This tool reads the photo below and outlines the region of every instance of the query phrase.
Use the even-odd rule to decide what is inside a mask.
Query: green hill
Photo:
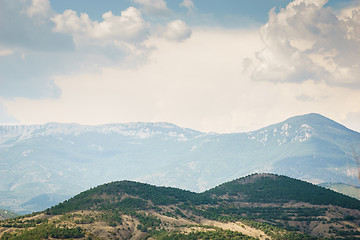
[[[240,201],[264,203],[285,203],[291,201],[303,202],[318,205],[333,205],[353,209],[360,209],[360,201],[351,197],[335,192],[326,188],[322,187],[303,181],[283,176],[271,174],[254,174],[249,176],[228,182],[207,191],[205,193],[218,197],[227,195]]]
[[[4,221],[0,222],[0,239],[48,239],[52,238],[109,239],[262,239],[324,239],[328,238],[347,239],[360,239],[360,201],[355,199],[309,183],[287,177],[270,174],[254,174],[221,185],[202,193],[197,193],[169,187],[157,187],[152,185],[129,181],[122,181],[105,184],[81,193],[74,197],[43,212]]]

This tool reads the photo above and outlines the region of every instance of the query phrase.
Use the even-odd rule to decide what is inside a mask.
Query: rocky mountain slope
[[[105,184],[81,193],[74,197],[45,211],[0,222],[0,239],[40,239],[57,238],[66,239],[70,238],[91,239],[225,239],[322,239],[330,238],[343,239],[360,239],[360,201],[355,199],[309,183],[283,176],[271,174],[254,174],[249,176],[225,183],[202,193],[198,193],[167,187],[157,187],[152,185],[129,181],[122,181]]]
[[[360,142],[360,134],[318,114],[309,114],[291,118],[284,121],[252,132],[227,134],[207,133],[186,129],[167,123],[137,123],[90,126],[51,123],[43,125],[21,126],[0,126],[0,208],[26,212],[42,210],[66,199],[81,191],[100,184],[117,180],[134,180],[159,185],[178,187],[198,192],[208,189],[226,181],[255,172],[269,172],[291,176],[315,183],[338,182],[354,185],[359,185],[357,177],[358,168],[353,156],[353,150],[359,152]]]

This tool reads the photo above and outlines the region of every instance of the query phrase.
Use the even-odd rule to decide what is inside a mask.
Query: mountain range
[[[120,180],[134,180],[162,186],[171,186],[198,192],[204,191],[224,182],[255,172],[268,172],[285,175],[318,184],[331,183],[343,183],[354,186],[359,186],[357,164],[353,155],[359,152],[360,144],[360,134],[319,114],[308,114],[290,118],[282,122],[252,132],[223,134],[202,132],[177,126],[169,123],[134,123],[91,126],[72,124],[49,123],[44,125],[0,126],[0,208],[21,212],[39,211],[56,204],[86,189],[108,182]]]

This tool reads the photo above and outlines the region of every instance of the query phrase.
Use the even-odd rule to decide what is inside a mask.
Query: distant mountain
[[[271,174],[255,174],[225,183],[202,193],[197,193],[170,187],[157,187],[152,185],[130,181],[118,181],[102,185],[83,192],[64,202],[42,212],[0,222],[0,239],[48,239],[48,237],[62,239],[76,238],[87,239],[155,239],[159,240],[174,239],[184,240],[189,239],[285,239],[360,239],[359,223],[360,219],[360,201],[324,188],[302,181],[283,176]]]
[[[1,209],[0,210],[0,220],[8,219],[9,218],[13,218],[19,216],[19,215],[13,212],[7,210]]]
[[[0,208],[29,212],[40,210],[51,206],[57,201],[61,201],[79,192],[106,182],[128,179],[152,184],[177,187],[198,192],[203,191],[229,180],[255,172],[269,172],[286,175],[315,183],[340,182],[352,185],[359,185],[357,177],[357,166],[351,154],[360,147],[360,134],[318,114],[308,114],[291,118],[285,121],[252,132],[227,134],[205,133],[180,127],[167,123],[137,123],[90,126],[50,123],[43,125],[19,126],[0,126]]]
[[[332,190],[346,195],[350,196],[359,200],[360,200],[360,187],[352,186],[347,184],[341,183],[323,183],[318,185]]]

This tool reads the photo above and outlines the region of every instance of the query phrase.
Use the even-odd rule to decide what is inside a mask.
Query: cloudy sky
[[[360,0],[220,0],[8,0],[0,0],[0,124],[37,124],[49,122],[72,122],[84,124],[95,124],[133,122],[168,122],[202,131],[229,132],[249,131],[284,120],[291,116],[315,112],[322,114],[360,132]]]

